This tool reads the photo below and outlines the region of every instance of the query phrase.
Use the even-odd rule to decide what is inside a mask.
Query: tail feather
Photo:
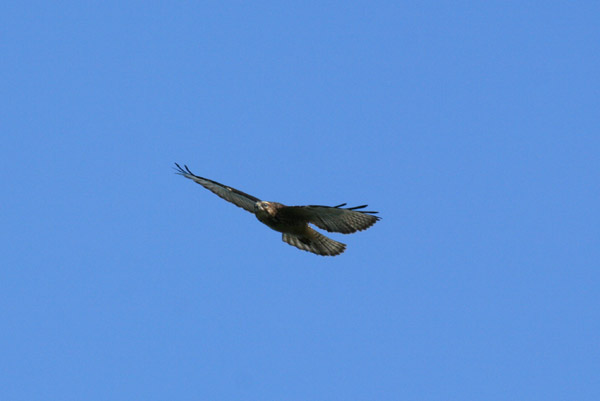
[[[298,235],[286,233],[283,233],[282,240],[287,243],[300,249],[320,255],[325,256],[333,256],[341,254],[345,250],[346,246],[345,244],[338,242],[325,236],[309,227],[304,235]]]

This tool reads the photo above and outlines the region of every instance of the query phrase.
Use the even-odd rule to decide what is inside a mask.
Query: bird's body
[[[280,212],[286,208],[282,203],[262,201],[255,204],[255,214],[258,220],[276,231],[284,233],[286,232],[291,233],[302,234],[307,224],[301,220],[286,218],[285,214]]]
[[[375,211],[358,211],[367,205],[348,208],[343,208],[344,204],[332,207],[315,205],[303,206],[287,206],[277,202],[262,201],[253,196],[211,180],[194,175],[187,166],[183,169],[176,163],[177,173],[198,183],[222,198],[254,214],[257,219],[275,231],[281,232],[283,241],[300,249],[324,256],[336,256],[345,250],[345,244],[333,240],[321,234],[310,227],[309,223],[331,232],[350,233],[367,229],[381,218],[373,215]]]

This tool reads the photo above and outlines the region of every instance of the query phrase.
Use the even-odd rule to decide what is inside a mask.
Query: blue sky
[[[0,17],[2,95],[0,99],[2,190],[0,274],[0,399],[9,400],[596,400],[600,399],[600,220],[599,205],[600,8],[596,2],[260,2],[31,2],[4,3]],[[172,162],[187,163],[194,172],[265,199],[290,204],[368,204],[384,218],[368,231],[332,237],[349,245],[340,257],[324,258],[294,249],[251,215],[173,173]]]

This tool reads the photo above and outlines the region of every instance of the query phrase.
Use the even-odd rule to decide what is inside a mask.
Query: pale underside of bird
[[[288,206],[275,202],[263,201],[251,195],[209,179],[194,175],[185,164],[183,169],[179,164],[175,163],[177,173],[203,186],[220,197],[249,212],[255,214],[257,219],[274,230],[282,233],[282,240],[287,243],[300,249],[322,256],[335,256],[344,252],[346,245],[325,236],[310,227],[309,223],[327,231],[347,234],[367,229],[380,220],[375,211],[362,211],[367,205],[345,208],[346,203],[335,206],[321,206],[317,205],[297,206]]]

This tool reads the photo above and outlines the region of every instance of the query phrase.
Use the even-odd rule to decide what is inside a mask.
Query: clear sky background
[[[579,400],[600,400],[600,7],[597,2],[279,2],[211,2],[6,2],[0,9],[1,80],[0,337],[0,400]],[[330,259],[294,249],[251,215],[172,172],[173,161],[189,165],[194,172],[265,199],[290,204],[368,204],[384,218],[365,233],[330,236],[349,245],[345,254]]]

